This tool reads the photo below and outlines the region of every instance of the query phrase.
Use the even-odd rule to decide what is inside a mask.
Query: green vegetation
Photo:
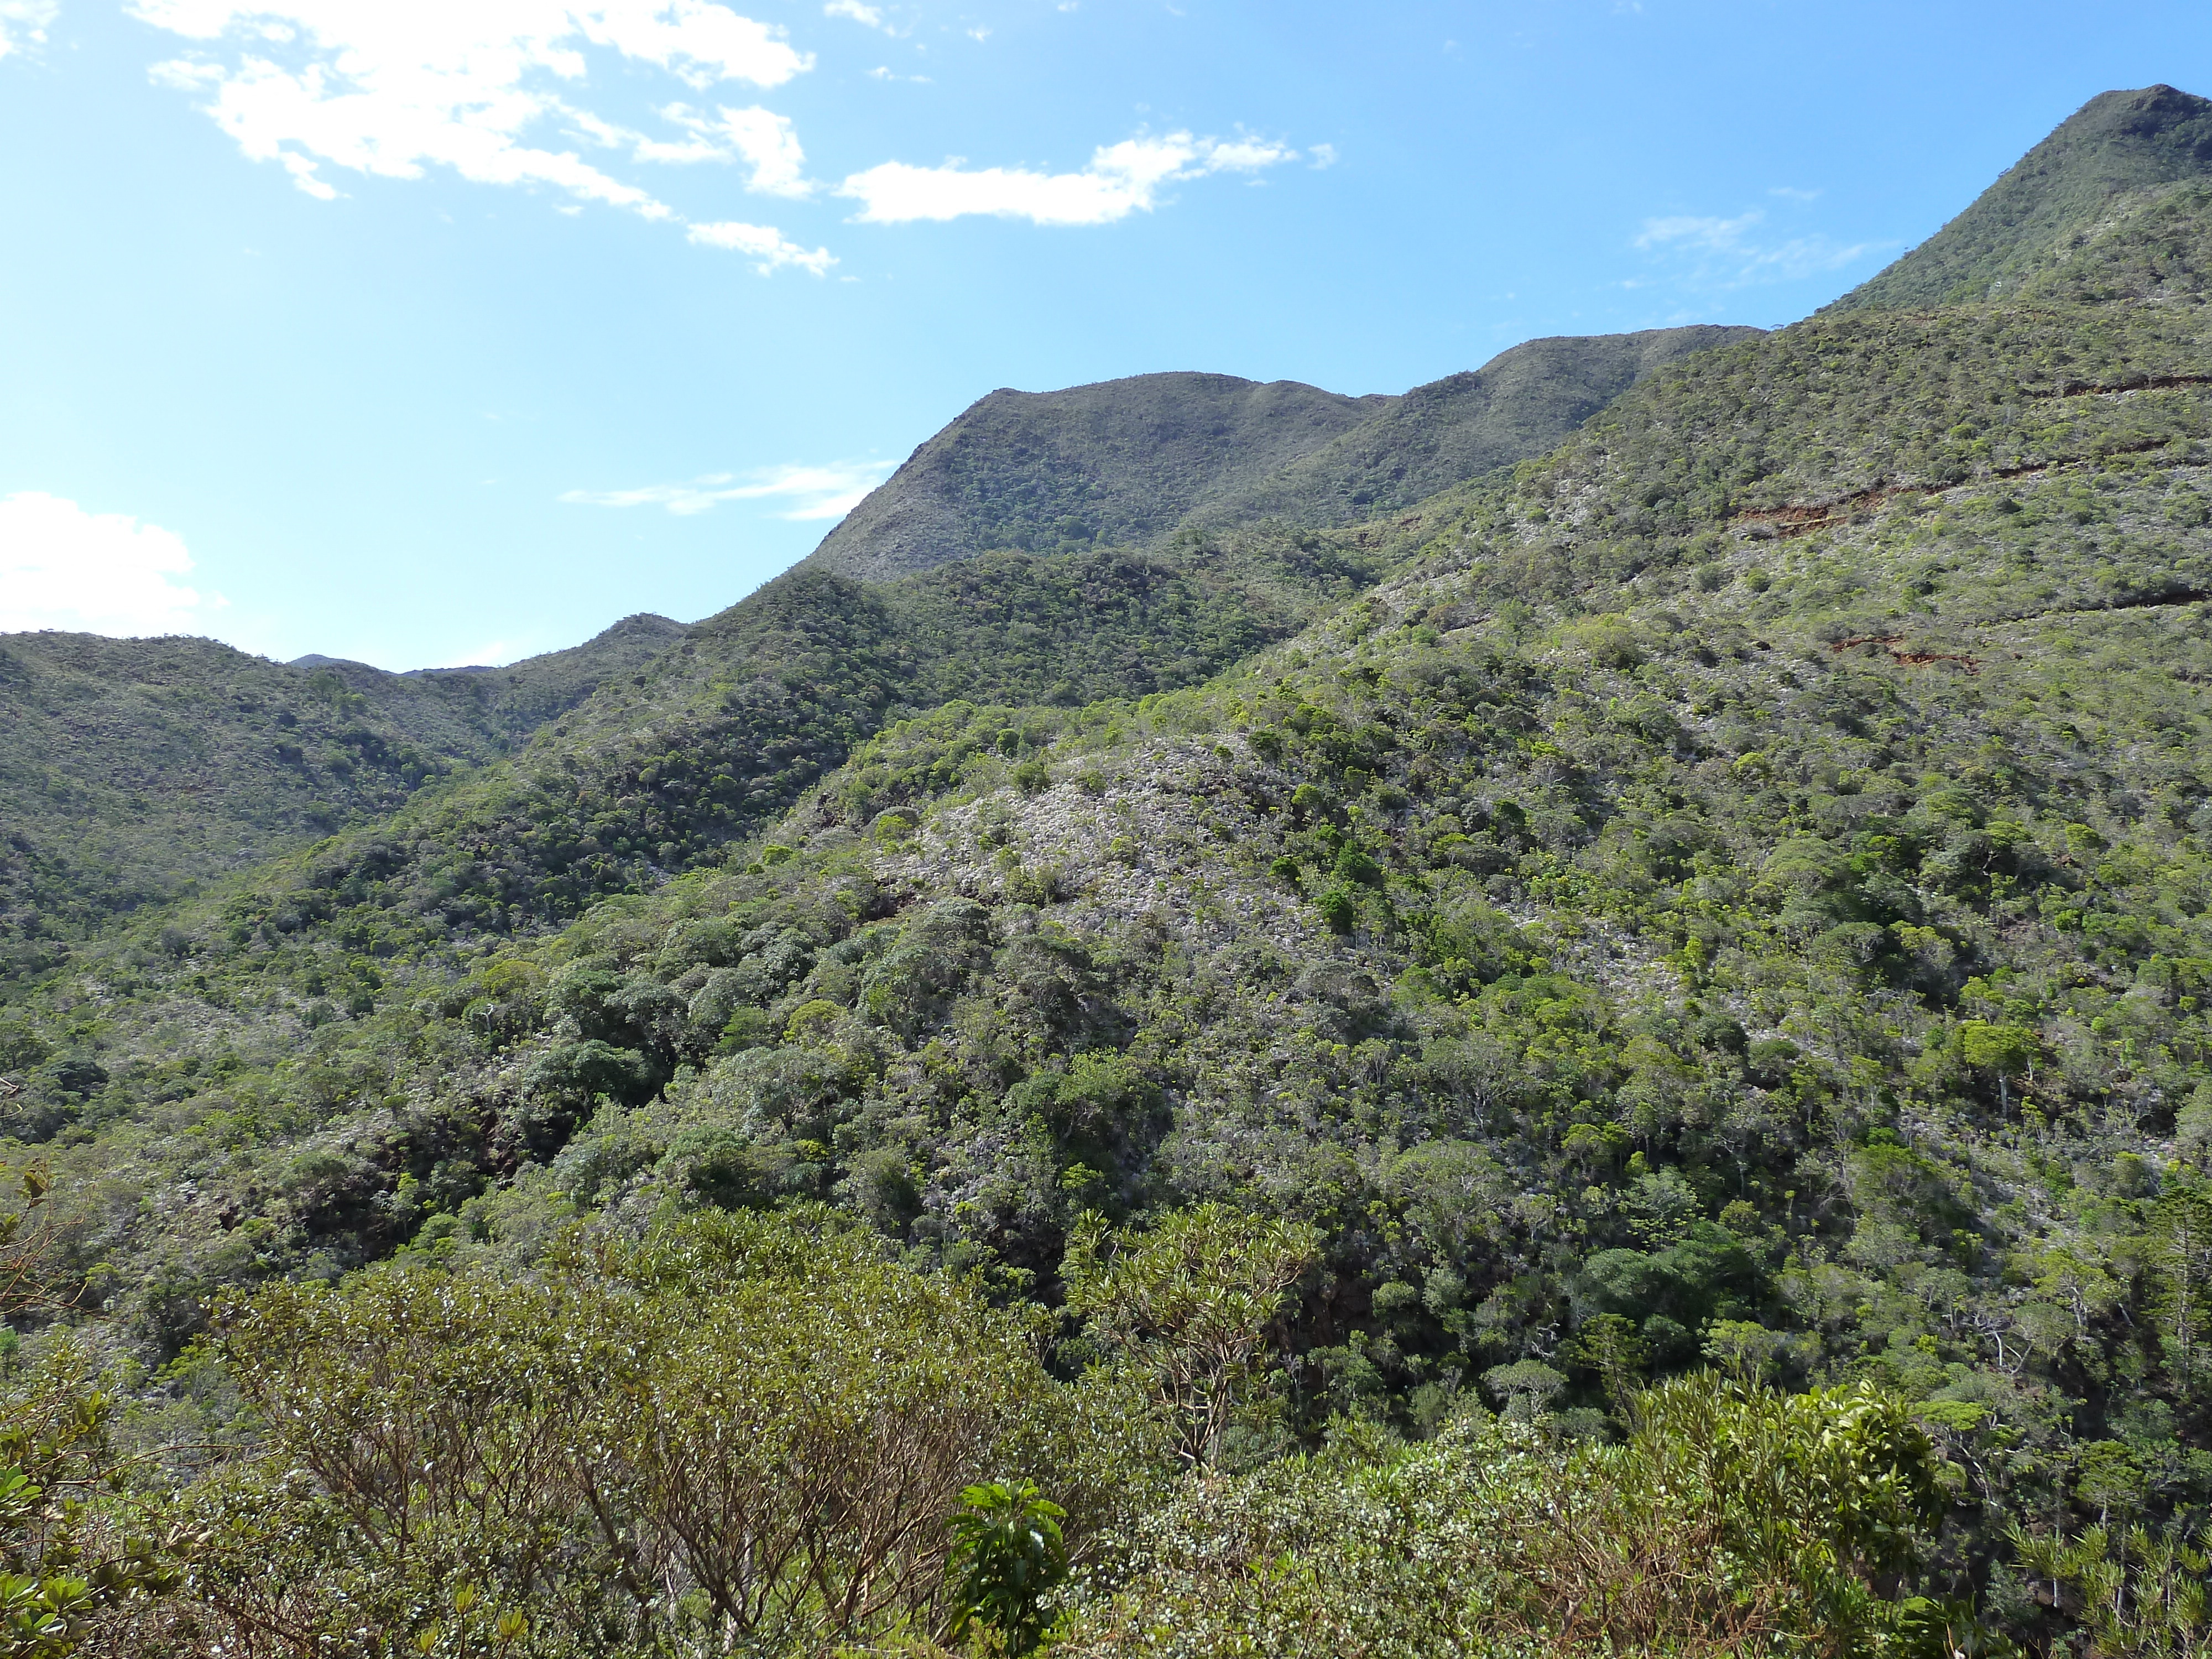
[[[295,845],[386,816],[420,788],[498,756],[616,677],[635,672],[684,631],[662,617],[632,617],[583,646],[495,671],[393,675],[351,663],[280,665],[200,638],[123,641],[46,632],[0,638],[0,693],[7,708],[0,748],[0,972],[33,972],[56,957],[55,942],[85,937],[136,909],[167,902]]]
[[[551,724],[520,756],[424,792],[391,817],[89,940],[9,982],[0,1027],[4,1127],[52,1164],[0,1242],[0,1281],[34,1285],[0,1360],[12,1420],[90,1425],[22,1443],[4,1565],[33,1639],[120,1652],[904,1652],[1928,1654],[2204,1652],[2212,1472],[2212,197],[2185,182],[2122,204],[2006,303],[1850,309],[1682,357],[1510,474],[1463,479],[1379,530],[1236,526],[1137,553],[999,551],[888,582],[794,572]],[[105,1601],[64,1608],[84,1561],[112,1567]]]
[[[1186,514],[1247,477],[1273,471],[1358,425],[1390,398],[1345,397],[1288,380],[1261,385],[1224,374],[1157,374],[1042,394],[1000,390],[981,399],[914,453],[895,476],[842,520],[801,568],[870,580],[884,580],[1000,547],[1041,552],[1144,544],[1170,531]]]
[[[1411,507],[1438,491],[1543,453],[1635,382],[1686,354],[1757,333],[1752,329],[1693,326],[1626,335],[1536,340],[1510,349],[1483,367],[1393,397],[1342,398],[1288,381],[1261,385],[1213,374],[1153,374],[1050,393],[993,392],[935,436],[836,528],[802,567],[878,581],[1000,548],[1063,553],[1119,544],[1193,555],[1224,533],[1259,526],[1303,531],[1358,522]]]
[[[1346,525],[1411,508],[1443,490],[1544,453],[1637,382],[1691,353],[1757,336],[1748,328],[1695,325],[1619,335],[1553,337],[1526,342],[1501,353],[1480,368],[1412,389],[1351,429],[1273,472],[1250,478],[1193,508],[1188,533],[1215,526],[1277,520],[1310,528]]]
[[[2084,240],[2177,181],[2201,181],[2212,153],[2212,101],[2159,84],[2142,90],[2107,92],[2089,101],[1935,236],[1828,307],[1829,312],[1864,307],[1924,308],[2015,297],[2037,270],[2072,252]]]

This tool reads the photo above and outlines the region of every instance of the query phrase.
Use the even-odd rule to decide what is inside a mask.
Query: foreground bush
[[[929,1634],[949,1623],[945,1565],[962,1491],[1009,1469],[1048,1466],[1079,1541],[1139,1485],[1116,1461],[1143,1424],[1047,1376],[1030,1321],[989,1307],[969,1280],[913,1273],[822,1213],[784,1218],[714,1214],[663,1229],[642,1245],[602,1249],[536,1282],[392,1267],[345,1284],[275,1286],[225,1311],[221,1352],[264,1434],[264,1455],[204,1479],[179,1498],[198,1540],[183,1594],[144,1613],[129,1635],[136,1648],[262,1655],[467,1651],[521,1655],[809,1651],[893,1633]]]
[[[1075,1654],[1405,1656],[1609,1652],[1685,1654],[1869,1651],[1899,1617],[1878,1589],[1911,1563],[1914,1532],[1934,1525],[1945,1507],[1932,1447],[1898,1403],[1864,1386],[1789,1396],[1706,1376],[1668,1383],[1640,1397],[1631,1437],[1617,1445],[1557,1439],[1536,1427],[1469,1414],[1424,1445],[1364,1456],[1354,1444],[1191,1487],[1179,1503],[1146,1522],[1117,1592],[1079,1623],[1068,1647]]]

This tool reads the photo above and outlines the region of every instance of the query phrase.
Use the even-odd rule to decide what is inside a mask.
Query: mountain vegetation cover
[[[2165,88],[2097,99],[1942,237],[1893,267],[1895,295],[1682,354],[1506,471],[1472,471],[1398,512],[1138,526],[1125,545],[1001,546],[906,574],[799,569],[550,718],[514,752],[183,896],[40,932],[0,1007],[0,1107],[21,1191],[1,1231],[0,1615],[12,1652],[662,1654],[718,1652],[2185,1654],[2212,1647],[2203,1526],[2212,1508],[2212,171],[2194,145],[2212,105]]]
[[[1000,548],[1065,553],[1102,544],[1145,547],[1276,520],[1308,529],[1363,520],[1413,505],[1448,487],[1543,453],[1638,380],[1688,352],[1757,331],[1692,325],[1620,336],[1536,340],[1510,349],[1483,367],[1394,397],[1344,398],[1290,381],[1261,385],[1218,374],[1158,374],[1038,395],[1001,389],[981,400],[929,441],[832,531],[803,567],[876,580]]]

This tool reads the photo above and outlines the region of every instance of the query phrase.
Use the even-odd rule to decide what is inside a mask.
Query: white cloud
[[[28,46],[44,45],[46,31],[58,12],[58,0],[0,0],[0,59]]]
[[[724,105],[711,115],[678,103],[664,106],[658,113],[690,136],[675,142],[653,138],[579,110],[568,112],[574,128],[590,141],[604,147],[629,149],[635,161],[672,165],[742,160],[749,166],[748,189],[761,192],[800,198],[811,195],[817,186],[804,177],[804,153],[789,119],[757,106],[738,110]]]
[[[859,0],[829,0],[823,9],[823,15],[828,17],[848,19],[887,33],[892,32],[878,7],[863,3]]]
[[[749,166],[748,188],[760,192],[800,198],[811,194],[817,186],[804,177],[805,155],[789,119],[757,106],[738,110],[722,106],[712,124],[692,115],[678,106],[663,112],[670,118],[692,129],[702,139],[719,138]]]
[[[1158,137],[1141,137],[1098,149],[1082,172],[1050,174],[1018,168],[967,169],[957,157],[935,168],[891,161],[848,177],[836,193],[863,204],[856,221],[874,223],[945,221],[972,214],[1025,218],[1044,225],[1090,225],[1115,222],[1135,211],[1152,210],[1166,185],[1221,172],[1254,172],[1292,160],[1297,153],[1285,145],[1248,138],[1224,141],[1179,132]]]
[[[805,521],[842,518],[892,470],[892,463],[842,461],[823,465],[787,465],[743,475],[714,473],[683,483],[600,492],[571,489],[558,498],[564,502],[621,507],[658,505],[678,515],[700,514],[723,501],[784,498],[793,503],[777,516],[789,520]]]
[[[0,497],[0,632],[49,629],[126,636],[143,636],[196,631],[203,613],[226,602],[173,580],[193,568],[184,542],[174,532],[120,514],[90,514],[71,501],[34,490]]]
[[[757,226],[740,222],[722,222],[692,224],[686,234],[692,243],[738,252],[754,260],[756,270],[764,276],[786,265],[799,267],[818,277],[839,261],[823,246],[810,251],[784,238],[775,228]]]
[[[1763,210],[1752,210],[1735,217],[1673,216],[1646,219],[1633,245],[1638,249],[1675,258],[1682,264],[1681,279],[1709,286],[1733,288],[1773,281],[1795,280],[1842,267],[1882,245],[1869,243],[1842,245],[1818,234],[1767,242],[1753,236],[1766,220]]]
[[[641,137],[572,106],[563,93],[583,86],[589,46],[660,69],[696,89],[734,80],[771,88],[811,68],[812,59],[785,41],[781,30],[704,0],[135,0],[142,20],[205,46],[198,56],[155,66],[156,79],[205,96],[210,114],[251,159],[278,161],[306,192],[327,200],[337,193],[325,168],[407,179],[443,166],[477,183],[542,185],[659,221],[683,218],[653,195],[568,151],[543,148],[526,137],[537,125],[560,118],[594,143],[630,147],[635,159],[665,161],[744,156],[765,187],[789,193],[798,153],[787,124],[763,111],[725,112],[720,129],[672,143]]]

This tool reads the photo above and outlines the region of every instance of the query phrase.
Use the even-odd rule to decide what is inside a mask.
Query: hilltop
[[[805,567],[872,580],[910,573],[997,547],[1053,553],[1066,546],[1139,544],[1165,531],[1233,477],[1255,468],[1272,471],[1355,426],[1389,398],[1345,397],[1291,381],[1260,384],[1226,375],[1171,372],[1042,393],[1002,389],[985,396],[928,441],[828,534]]]
[[[2161,84],[2138,90],[2106,92],[2086,104],[1934,236],[1827,307],[1828,312],[1871,307],[1917,307],[1972,303],[2016,295],[2038,269],[2065,258],[2110,222],[2141,208],[2163,187],[2205,178],[2212,170],[2212,101]]]

